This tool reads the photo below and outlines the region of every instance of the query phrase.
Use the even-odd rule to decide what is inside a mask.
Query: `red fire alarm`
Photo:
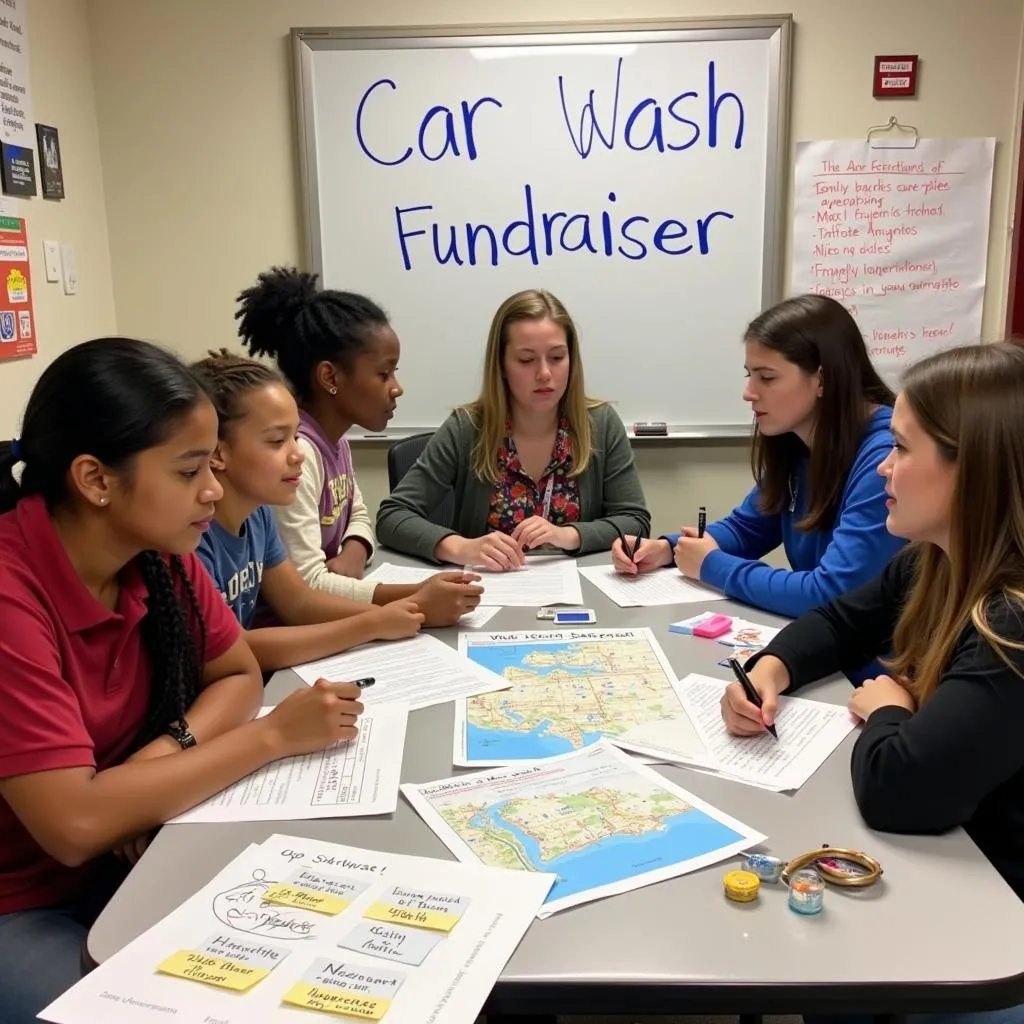
[[[873,95],[877,97],[916,96],[919,55],[901,55],[899,56],[875,56],[874,61],[874,84]]]

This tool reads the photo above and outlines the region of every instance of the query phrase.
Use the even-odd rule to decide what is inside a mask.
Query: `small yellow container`
[[[723,881],[725,894],[728,899],[738,902],[752,902],[758,898],[760,881],[756,875],[751,872],[742,870],[734,870],[724,874]]]

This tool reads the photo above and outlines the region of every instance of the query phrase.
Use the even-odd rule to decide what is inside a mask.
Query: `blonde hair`
[[[458,411],[470,417],[480,433],[472,453],[472,470],[478,479],[498,483],[498,454],[507,437],[510,405],[503,364],[508,338],[508,326],[516,322],[550,320],[565,332],[570,367],[567,388],[560,405],[560,413],[567,421],[572,442],[573,464],[570,476],[577,477],[587,468],[593,452],[593,440],[589,411],[604,403],[588,398],[585,392],[578,331],[574,322],[560,301],[548,291],[531,289],[519,292],[505,300],[492,318],[485,355],[482,386],[479,398],[475,402],[459,407]]]
[[[989,612],[994,600],[1004,601],[1019,614],[1024,612],[1024,348],[1006,343],[957,348],[926,358],[907,371],[902,394],[922,428],[937,444],[941,457],[956,469],[951,507],[948,556],[935,544],[919,544],[914,583],[894,630],[894,656],[886,663],[892,672],[903,679],[920,706],[933,694],[964,629],[971,623],[1005,663],[1020,674],[1008,651],[1024,652],[1024,643],[1000,635],[990,624]]]

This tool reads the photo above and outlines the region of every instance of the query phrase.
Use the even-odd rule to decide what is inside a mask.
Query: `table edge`
[[[983,981],[937,982],[857,982],[837,984],[812,982],[758,983],[685,982],[581,981],[567,984],[563,981],[514,981],[499,979],[481,1012],[485,1014],[689,1014],[784,1014],[869,1012],[883,1014],[996,1010],[1024,1003],[1024,971],[1015,975]]]

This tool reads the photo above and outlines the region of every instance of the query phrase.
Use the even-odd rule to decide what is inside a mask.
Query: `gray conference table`
[[[1024,906],[961,830],[934,838],[875,833],[863,825],[852,797],[849,775],[850,736],[797,794],[776,794],[675,767],[660,767],[669,778],[768,836],[767,848],[786,859],[825,843],[861,849],[876,857],[884,867],[883,881],[864,891],[827,888],[823,914],[807,918],[788,910],[784,887],[766,885],[757,903],[744,905],[725,900],[721,878],[730,865],[718,865],[534,922],[499,979],[485,1010],[490,1014],[862,1012],[885,1013],[988,1009],[1024,1002]],[[104,961],[187,898],[248,845],[280,832],[387,851],[451,859],[450,853],[401,798],[396,813],[380,818],[165,826],[92,928],[86,949],[94,961]],[[715,643],[669,633],[668,623],[703,609],[701,605],[620,609],[583,579],[584,602],[596,610],[600,626],[650,626],[679,676],[691,671],[726,677],[716,663],[727,649]],[[452,775],[453,705],[447,704],[411,714],[401,780],[428,781]],[[534,608],[502,608],[487,629],[538,629]],[[850,684],[838,678],[810,687],[809,696],[844,703]],[[290,671],[277,673],[267,689],[267,703],[275,703],[302,682]],[[711,607],[775,625],[782,621],[735,604],[716,601]],[[378,561],[412,562],[382,551]],[[436,634],[454,645],[456,629]]]

